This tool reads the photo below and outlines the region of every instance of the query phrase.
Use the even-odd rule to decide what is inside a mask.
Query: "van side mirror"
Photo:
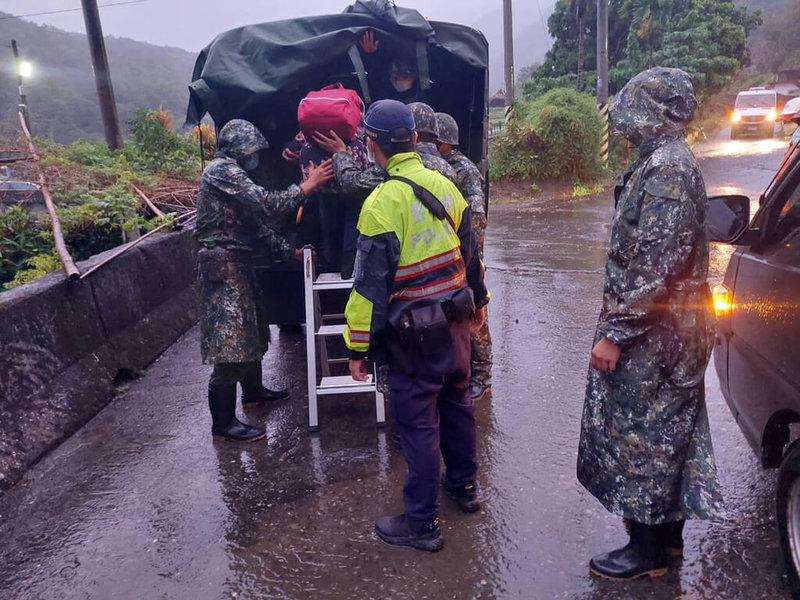
[[[750,199],[742,195],[729,195],[709,198],[707,217],[707,230],[711,241],[732,244],[747,243],[750,236],[746,235],[749,231],[750,213]]]

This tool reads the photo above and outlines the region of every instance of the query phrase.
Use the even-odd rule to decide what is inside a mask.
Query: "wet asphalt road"
[[[267,442],[245,445],[211,442],[204,394],[209,368],[200,364],[198,329],[191,330],[86,426],[36,466],[0,500],[0,599],[85,599],[356,598],[665,599],[788,600],[782,579],[773,514],[775,473],[762,471],[727,409],[713,371],[708,377],[710,417],[729,518],[720,524],[689,523],[686,534],[686,556],[664,579],[619,585],[595,580],[588,575],[587,559],[626,541],[621,525],[575,482],[574,469],[588,355],[599,305],[604,257],[612,211],[610,192],[589,198],[493,205],[487,245],[488,280],[493,293],[490,314],[495,356],[493,399],[478,406],[480,478],[485,507],[478,515],[462,515],[443,497],[441,517],[447,546],[436,555],[386,547],[371,536],[374,519],[400,510],[405,466],[388,430],[376,430],[370,399],[321,399],[321,432],[313,437],[306,430],[304,350],[301,334],[273,332],[274,342],[264,362],[269,382],[293,389],[292,400],[269,407],[247,408],[245,419],[268,426]],[[755,197],[775,172],[783,142],[712,142],[699,149],[709,193],[742,191]],[[717,251],[715,275],[720,276],[724,255]]]

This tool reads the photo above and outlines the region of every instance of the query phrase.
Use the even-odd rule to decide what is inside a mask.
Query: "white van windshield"
[[[739,95],[736,100],[736,108],[739,109],[762,108],[774,108],[776,105],[776,96],[773,94],[765,93],[763,94],[755,94]]]

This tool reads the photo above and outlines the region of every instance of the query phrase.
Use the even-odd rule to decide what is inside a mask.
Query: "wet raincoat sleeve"
[[[371,166],[366,169],[361,169],[353,157],[347,152],[338,152],[333,155],[332,160],[336,180],[345,194],[359,200],[365,199],[375,188],[386,180],[388,174],[378,166]]]
[[[668,167],[662,166],[644,176],[644,194],[633,256],[624,273],[624,292],[617,298],[606,296],[598,330],[603,335],[616,344],[625,347],[650,330],[659,317],[658,313],[666,309],[671,284],[680,279],[686,270],[692,250],[702,232],[703,215],[698,214],[697,204],[685,191],[681,175]]]
[[[387,322],[387,314],[392,284],[400,259],[400,244],[399,237],[386,217],[370,206],[365,206],[359,219],[358,228],[360,233],[357,245],[357,253],[354,270],[354,286],[345,309],[345,315],[347,323],[344,338],[352,359],[364,358],[370,349],[377,346]]]
[[[243,208],[254,210],[261,210],[269,218],[284,216],[298,209],[305,202],[306,197],[301,188],[295,184],[283,191],[269,191],[253,182],[244,170],[232,161],[230,161],[222,167],[206,174],[205,177],[209,184],[224,192]]]

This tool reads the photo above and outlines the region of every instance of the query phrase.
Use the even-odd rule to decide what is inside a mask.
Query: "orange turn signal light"
[[[715,312],[718,317],[729,315],[733,308],[733,296],[726,286],[720,284],[713,287],[713,303]]]

